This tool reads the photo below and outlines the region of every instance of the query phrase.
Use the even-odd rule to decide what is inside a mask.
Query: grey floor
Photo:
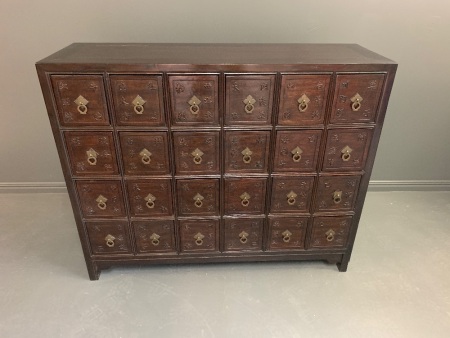
[[[450,192],[373,192],[368,195],[348,273],[339,273],[335,266],[320,262],[202,265],[135,268],[117,268],[102,272],[99,281],[91,282],[88,278],[68,199],[65,194],[0,194],[0,337],[284,337],[450,337]]]

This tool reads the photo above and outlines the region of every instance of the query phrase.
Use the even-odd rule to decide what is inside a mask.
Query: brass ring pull
[[[334,238],[335,232],[331,229],[330,229],[325,233],[326,235],[326,240],[330,242],[334,240]]]
[[[358,94],[360,93],[357,93],[350,99],[352,103],[351,107],[353,111],[358,111],[361,107],[361,103],[363,100],[363,98]]]
[[[193,160],[196,165],[197,165],[201,164],[202,160],[202,156],[205,154],[199,149],[197,148],[190,154],[193,156]]]
[[[135,99],[132,102],[133,106],[134,106],[133,108],[136,114],[140,115],[143,114],[144,110],[144,109],[143,105],[147,102],[139,95],[137,95]]]
[[[346,162],[350,160],[351,156],[351,152],[354,150],[349,147],[350,146],[345,146],[341,151],[341,156],[342,160]]]
[[[243,156],[243,162],[247,164],[249,164],[251,161],[252,160],[251,155],[253,154],[251,150],[248,147],[244,149],[241,153]]]
[[[250,95],[248,95],[246,99],[242,101],[245,103],[245,111],[247,114],[251,114],[252,113],[254,109],[254,105],[256,102],[256,100]]]
[[[90,149],[86,151],[87,156],[87,160],[90,165],[96,165],[97,163],[97,157],[99,154],[92,148],[90,148]]]
[[[87,104],[90,102],[81,95],[78,95],[80,96],[76,98],[74,102],[77,104],[77,109],[79,113],[83,115],[87,114],[88,108],[87,109]]]
[[[287,197],[287,201],[289,205],[294,205],[296,203],[296,199],[297,195],[295,192],[291,191],[285,196]]]
[[[205,199],[204,198],[201,194],[197,193],[194,197],[195,198],[193,198],[195,202],[194,203],[196,207],[201,208],[203,206],[203,202],[201,202]]]
[[[245,192],[240,196],[241,200],[241,205],[245,207],[247,207],[249,204],[249,200],[251,196],[246,192]]]
[[[203,240],[205,236],[199,232],[195,235],[194,236],[195,241],[196,245],[201,246],[203,244]]]
[[[281,235],[282,235],[282,240],[286,243],[288,243],[291,239],[292,234],[289,230],[285,230]]]
[[[201,102],[201,100],[194,95],[188,102],[188,103],[190,106],[190,111],[193,115],[197,115],[199,111],[199,106],[198,106]]]
[[[247,243],[249,234],[244,231],[243,231],[239,234],[240,242],[243,244]]]
[[[141,162],[146,165],[150,164],[151,160],[151,157],[152,153],[145,148],[138,154],[141,156]]]
[[[160,236],[158,234],[154,233],[150,236],[151,242],[154,246],[158,246],[160,243]]]
[[[106,201],[107,203],[108,199],[102,195],[99,195],[96,200],[98,208],[102,210],[105,210],[107,206]]]
[[[300,147],[297,146],[296,148],[291,151],[293,161],[297,163],[300,162],[301,158],[301,153],[302,155],[303,151]]]
[[[109,234],[105,237],[106,245],[111,248],[115,246],[115,242],[114,242],[116,238],[113,236]]]
[[[298,108],[300,112],[304,112],[308,109],[308,105],[310,101],[310,100],[306,94],[304,94],[297,100],[299,104]]]
[[[342,191],[337,191],[339,190],[335,191],[334,190],[333,196],[333,200],[335,204],[337,204],[341,203],[342,199]]]
[[[153,209],[155,207],[155,203],[156,197],[149,193],[144,199],[146,201],[146,205],[149,209]]]

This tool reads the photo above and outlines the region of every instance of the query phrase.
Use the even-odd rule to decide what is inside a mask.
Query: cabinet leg
[[[90,280],[95,281],[93,280],[98,280],[100,275],[100,270],[96,264],[91,262],[92,263],[87,263],[87,267]]]
[[[349,259],[346,259],[345,256],[344,256],[341,262],[336,263],[337,266],[339,271],[342,272],[346,272],[347,270],[348,265],[349,261]]]

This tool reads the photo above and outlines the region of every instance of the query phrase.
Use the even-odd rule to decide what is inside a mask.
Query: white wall
[[[399,66],[372,179],[380,180],[450,180],[450,133],[446,131],[450,124],[450,1],[440,0],[416,1],[372,0],[342,0],[338,1],[312,0],[243,1],[233,0],[224,1],[202,0],[177,1],[143,0],[139,1],[85,0],[70,1],[34,0],[0,0],[0,117],[0,182],[59,182],[63,180],[34,66],[36,61],[73,42],[268,42],[358,43],[398,62]]]

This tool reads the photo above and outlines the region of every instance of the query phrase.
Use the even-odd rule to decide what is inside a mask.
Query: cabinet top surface
[[[159,43],[155,44],[137,43],[74,43],[38,62],[39,64],[153,64],[178,65],[182,64],[203,65],[230,65],[263,64],[271,65],[284,64],[395,64],[395,62],[360,46],[355,44],[209,44]]]

